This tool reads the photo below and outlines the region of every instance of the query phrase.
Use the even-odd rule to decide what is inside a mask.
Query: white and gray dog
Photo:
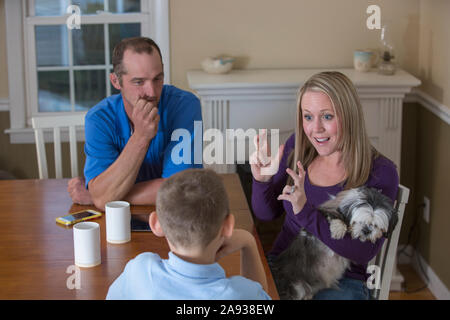
[[[278,290],[281,299],[290,299],[295,300],[310,299],[320,290],[337,286],[338,281],[350,264],[349,260],[338,255],[314,236],[303,229],[289,247],[276,258],[269,261]],[[392,200],[374,188],[362,187],[342,191],[324,203],[317,209],[326,216],[330,224],[331,237],[335,239],[342,239],[348,231],[354,239],[358,239],[363,242],[369,240],[373,243],[383,236],[387,238],[395,227],[398,219],[397,211],[393,207]]]

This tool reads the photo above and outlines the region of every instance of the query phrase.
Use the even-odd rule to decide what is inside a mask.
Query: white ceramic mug
[[[125,201],[113,201],[109,202],[105,205],[106,223],[106,230],[107,242],[115,244],[119,244],[129,242],[131,239],[131,217],[130,204]]]
[[[100,227],[98,223],[94,222],[80,222],[73,226],[74,247],[75,265],[82,267],[93,267],[99,265],[101,262]]]
[[[372,51],[366,50],[355,50],[354,53],[354,68],[358,71],[364,72],[368,72],[371,68],[372,66],[374,53]]]

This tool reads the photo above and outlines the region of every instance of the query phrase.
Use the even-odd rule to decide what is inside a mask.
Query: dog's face
[[[377,190],[365,187],[361,187],[340,192],[337,196],[328,201],[321,206],[321,211],[333,219],[339,218],[345,222],[353,239],[357,238],[363,242],[368,240],[374,243],[383,236],[387,236],[394,228],[397,222],[397,215],[392,205],[392,201],[386,196]]]
[[[350,225],[350,231],[353,239],[357,238],[363,242],[369,240],[373,243],[375,243],[377,239],[381,238],[388,231],[389,223],[388,215],[385,209],[381,208],[373,208],[370,204],[366,204],[353,209],[351,214]]]

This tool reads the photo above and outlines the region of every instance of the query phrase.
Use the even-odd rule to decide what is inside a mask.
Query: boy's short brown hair
[[[224,185],[220,176],[212,170],[206,169],[189,169],[178,173],[163,182],[158,191],[156,202],[156,210],[160,224],[164,232],[166,237],[173,245],[185,248],[194,247],[198,247],[205,248],[217,235],[221,227],[223,222],[229,213],[229,206],[227,194]]]

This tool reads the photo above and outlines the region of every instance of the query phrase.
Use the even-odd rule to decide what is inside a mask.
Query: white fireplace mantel
[[[261,69],[259,70],[233,70],[227,74],[221,75],[209,74],[202,71],[188,71],[187,76],[189,85],[198,95],[201,99],[204,130],[215,127],[225,134],[225,129],[275,128],[280,130],[280,139],[282,144],[294,132],[296,111],[296,100],[299,87],[314,74],[323,71],[330,71],[330,69]],[[418,79],[401,69],[391,76],[380,75],[375,70],[365,73],[349,68],[332,70],[342,72],[351,79],[355,86],[362,103],[365,116],[367,132],[373,145],[381,152],[396,163],[400,172],[401,134],[403,100],[406,94],[421,83]],[[235,164],[215,164],[211,166],[220,173],[235,172]]]

